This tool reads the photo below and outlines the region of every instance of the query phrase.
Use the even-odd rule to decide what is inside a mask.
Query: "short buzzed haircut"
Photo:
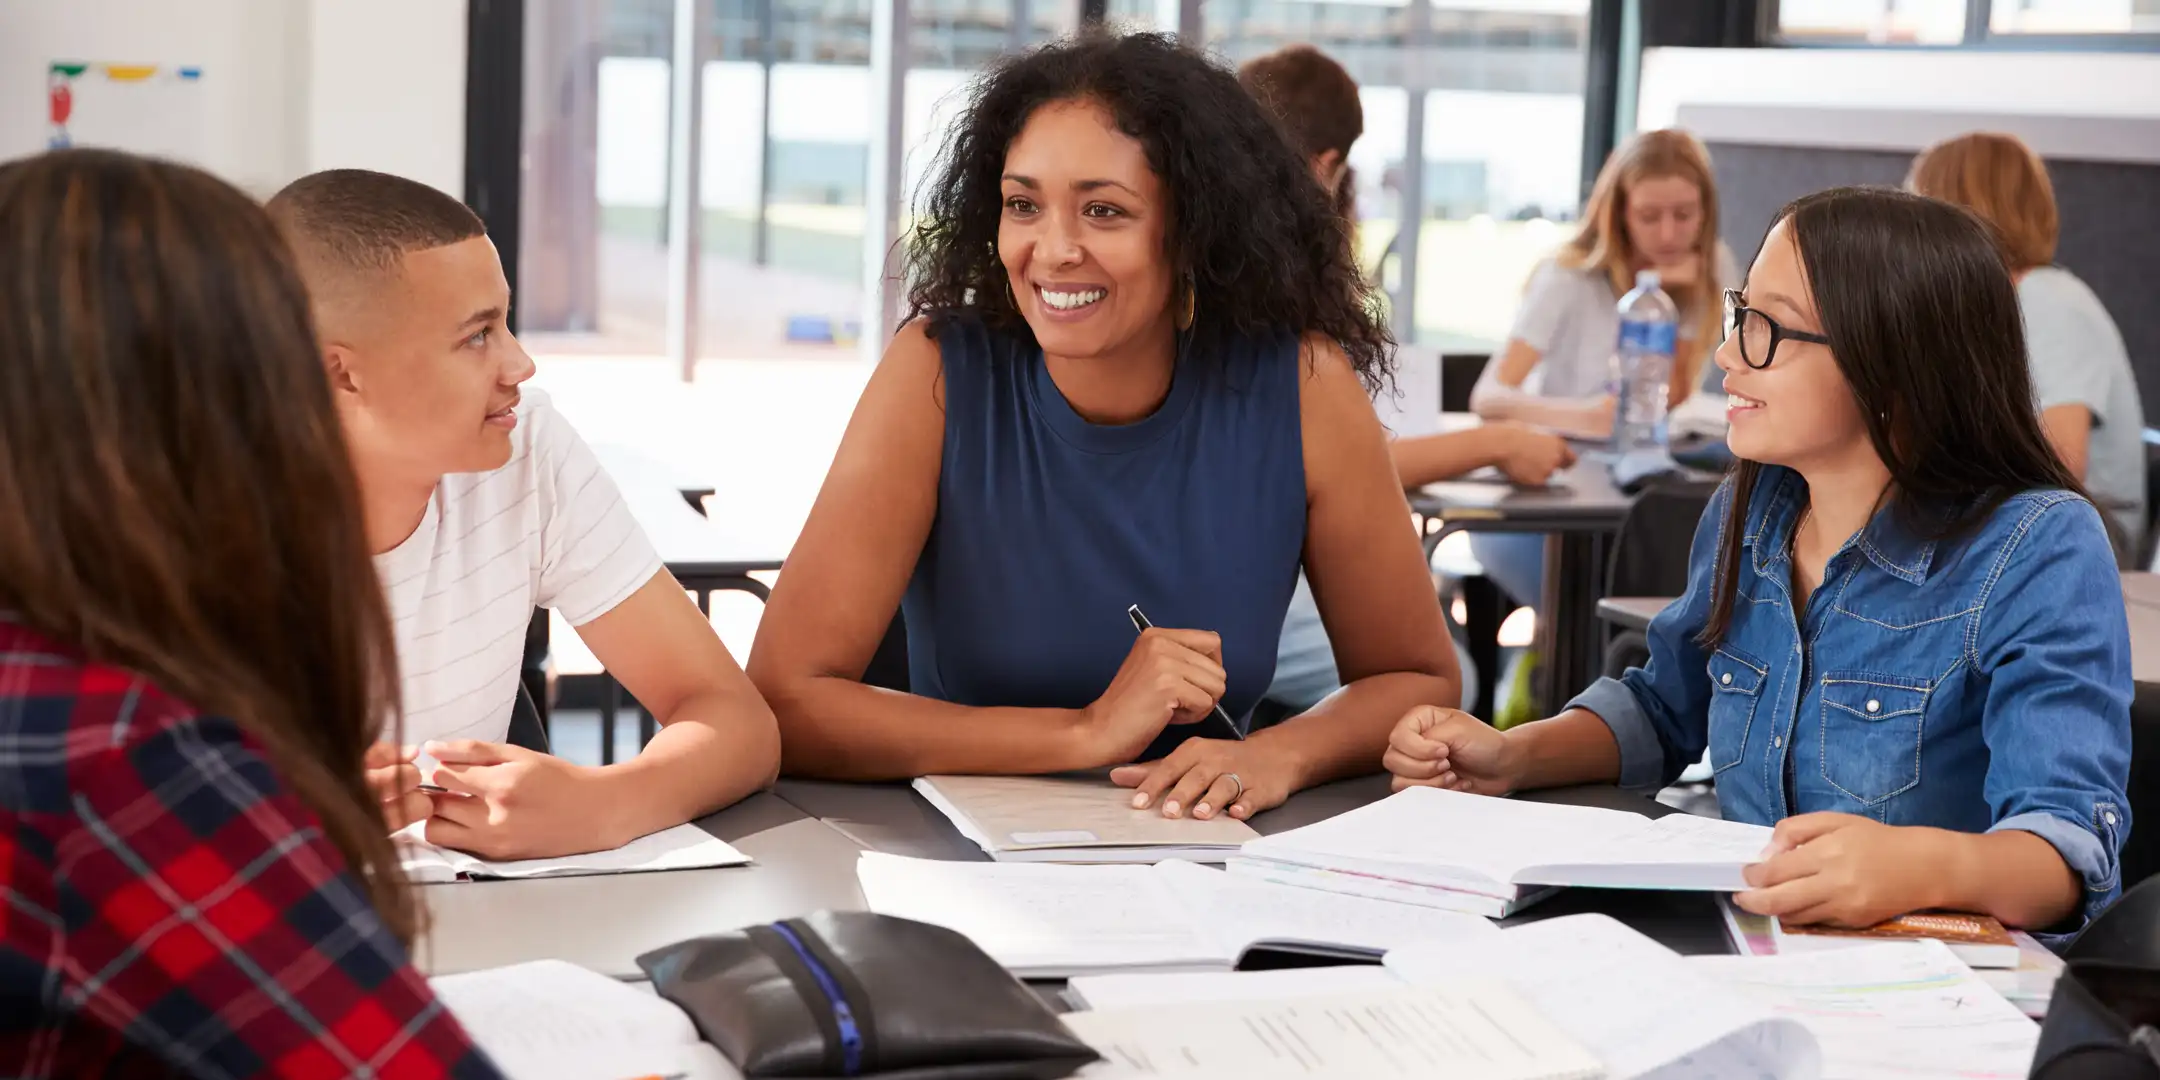
[[[405,254],[446,246],[486,234],[482,220],[461,202],[427,185],[398,176],[361,169],[333,169],[312,174],[291,183],[271,199],[266,207],[297,252],[305,269],[316,267],[378,272],[396,269]]]

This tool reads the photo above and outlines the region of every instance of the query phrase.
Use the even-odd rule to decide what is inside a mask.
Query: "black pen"
[[[1245,735],[1218,702],[1212,706],[1211,716],[1219,722],[1230,738],[1243,740]],[[1136,603],[1128,608],[1128,615],[1137,633],[1155,628],[1152,623]]]

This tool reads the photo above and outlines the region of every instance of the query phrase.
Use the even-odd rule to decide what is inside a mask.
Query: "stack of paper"
[[[1698,957],[1686,962],[1773,1014],[1796,1021],[1812,1033],[1821,1049],[1825,1078],[1954,1076],[1970,1080],[2018,1080],[2028,1075],[2038,1038],[2038,1026],[1981,980],[1940,941],[1926,940],[1770,957]]]
[[[1953,945],[1952,952],[1974,970],[1974,974],[2026,1016],[2036,1019],[2045,1018],[2055,986],[2065,968],[2063,959],[2024,931],[2008,931],[2016,951],[2016,963],[2006,967],[1980,967]],[[1777,956],[1788,939],[1779,933],[1771,919],[1739,910],[1727,896],[1718,898],[1730,938],[1739,956]],[[1844,939],[1848,946],[1866,944],[1866,939]]]
[[[692,1021],[677,1007],[651,993],[561,961],[546,960],[429,980],[435,994],[510,1080],[622,1080],[629,1077],[678,1077],[684,1080],[731,1080],[740,1075],[716,1048],[701,1042]]]
[[[1940,1076],[2011,1079],[2026,1076],[2037,1039],[2037,1027],[1937,942],[1886,943],[1830,952],[1760,957],[1682,957],[1603,915],[1580,915],[1541,922],[1445,947],[1422,946],[1390,952],[1386,966],[1407,983],[1434,984],[1487,975],[1504,979],[1538,1011],[1601,1058],[1613,1080],[1647,1077],[1671,1080],[1729,1076],[1854,1078]]]
[[[1484,937],[1498,932],[1482,919],[1410,906],[1283,887],[1176,860],[1152,866],[1076,866],[941,862],[865,852],[857,870],[872,911],[945,926],[966,935],[1000,963],[1024,978],[1067,978],[1078,974],[1142,970],[1223,970],[1247,948],[1261,942],[1313,945],[1373,957],[1400,945]]]
[[[750,859],[725,842],[693,825],[680,825],[641,837],[617,849],[556,858],[492,862],[469,854],[431,844],[423,838],[424,821],[394,834],[403,870],[411,882],[430,884],[485,878],[513,879],[608,874],[731,866],[749,863]]]
[[[1067,1027],[1102,1053],[1106,1060],[1080,1073],[1083,1078],[1171,1077],[1237,1078],[1241,1080],[1363,1080],[1386,1077],[1447,1077],[1462,1080],[1592,1080],[1603,1073],[1598,1060],[1498,983],[1466,981],[1442,987],[1393,989],[1347,995],[1266,1002],[1219,1002],[1067,1015]]]
[[[1864,929],[1849,929],[1819,925],[1794,925],[1779,921],[1772,924],[1778,953],[1782,954],[1839,949],[1887,941],[1940,940],[1962,961],[1972,968],[2009,969],[2019,965],[2019,945],[2005,926],[1995,918],[1973,913],[1909,913]]]
[[[1501,917],[1542,896],[1544,885],[1719,891],[1743,890],[1742,869],[1756,859],[1772,838],[1770,828],[1679,814],[1653,820],[1627,812],[1489,797],[1417,786],[1315,825],[1247,842],[1230,871],[1290,884]]]
[[[1208,819],[1166,818],[1156,809],[1133,809],[1133,792],[1096,777],[929,776],[915,781],[914,789],[995,860],[1015,862],[1142,863],[1171,859],[1219,863],[1258,834],[1243,822],[1221,815]]]
[[[1386,965],[1407,983],[1444,985],[1467,977],[1489,976],[1504,979],[1546,1018],[1588,1048],[1603,1063],[1611,1080],[1735,1077],[1813,1077],[1821,1056],[1814,1040],[1803,1026],[1735,993],[1664,946],[1604,915],[1577,915],[1542,921],[1447,947],[1425,946],[1390,952]]]

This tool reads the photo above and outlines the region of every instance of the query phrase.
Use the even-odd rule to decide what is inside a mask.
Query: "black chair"
[[[2121,855],[2121,882],[2125,892],[2160,872],[2160,688],[2136,687],[2131,712],[2132,752],[2127,789],[2132,829],[2124,843]],[[2160,910],[2160,900],[2155,900],[2156,910]]]
[[[1649,484],[1634,501],[1614,540],[1607,568],[1606,595],[1616,597],[1663,597],[1680,595],[1686,589],[1690,549],[1696,527],[1717,487],[1717,481],[1666,479]],[[1640,631],[1621,631],[1608,642],[1603,669],[1605,676],[1616,677],[1649,659],[1648,637]]]
[[[2102,959],[2160,969],[2160,880],[2150,879],[2135,885],[2125,877],[2121,897],[2092,921],[2064,950],[2065,960]]]
[[[509,744],[542,753],[550,753],[550,742],[546,726],[532,696],[526,687],[521,683],[514,698],[507,740]]]
[[[2144,442],[2145,458],[2145,481],[2147,517],[2145,535],[2139,539],[2137,565],[2125,569],[2148,570],[2153,568],[2156,549],[2160,549],[2160,442],[2151,441],[2148,428],[2148,441]]]

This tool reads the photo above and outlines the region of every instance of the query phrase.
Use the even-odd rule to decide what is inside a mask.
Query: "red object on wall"
[[[65,125],[72,113],[72,93],[69,83],[65,80],[55,80],[50,89],[50,106],[51,122],[55,125]]]

